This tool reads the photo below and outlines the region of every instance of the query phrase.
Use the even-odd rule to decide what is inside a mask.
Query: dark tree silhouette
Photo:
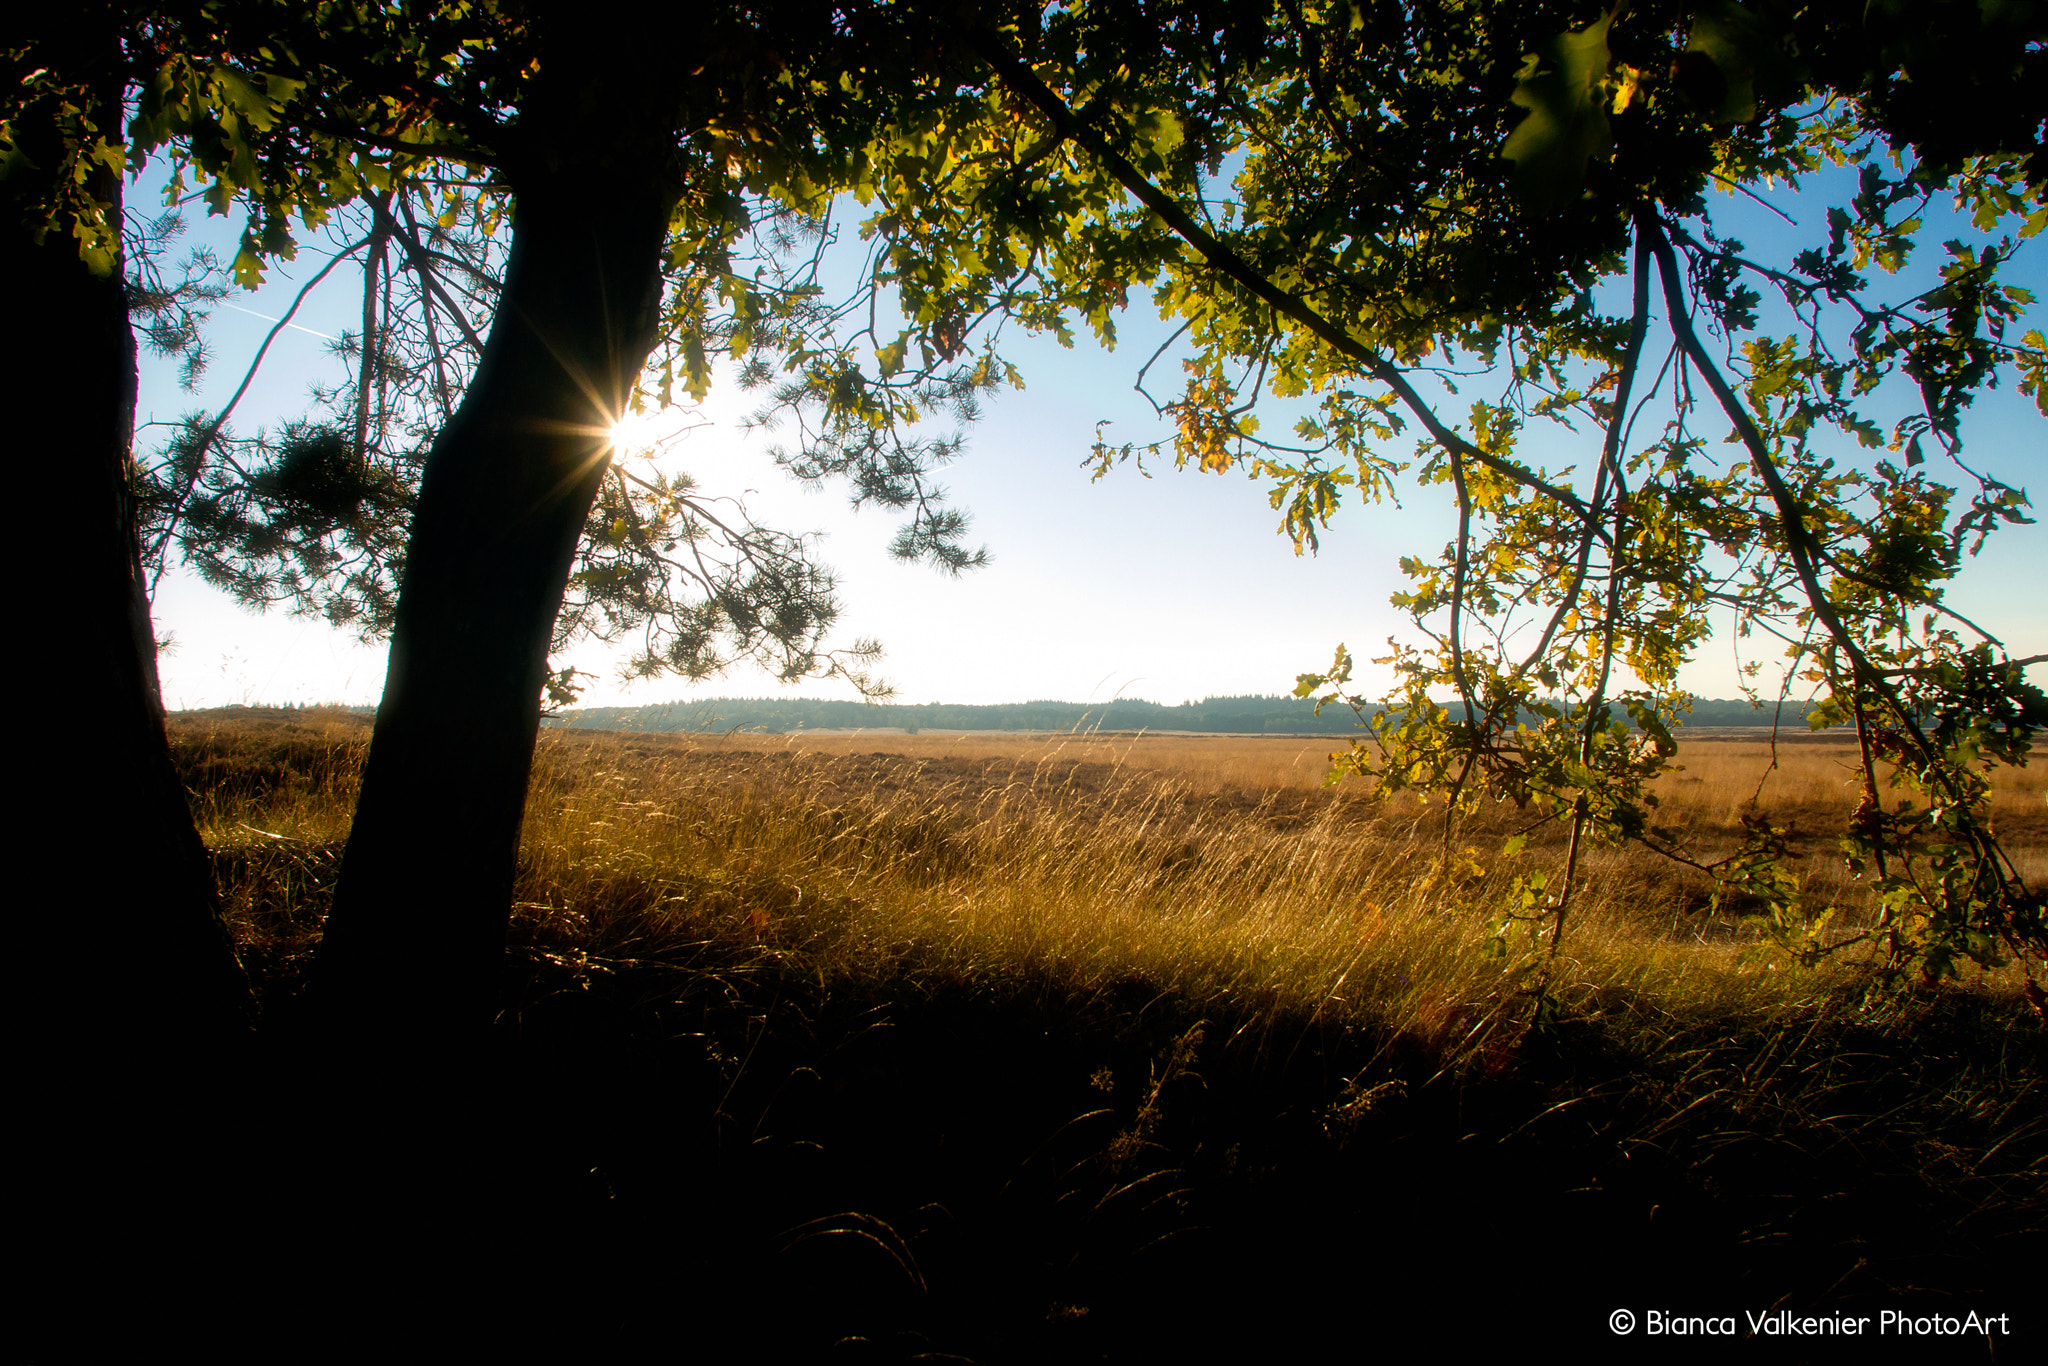
[[[607,467],[610,425],[620,415],[658,336],[662,247],[681,191],[674,136],[684,115],[685,76],[668,56],[635,56],[576,21],[543,30],[546,58],[500,169],[514,194],[513,241],[500,305],[473,382],[427,458],[399,597],[388,674],[336,900],[320,952],[319,988],[347,1031],[427,1038],[486,1021],[499,962],[550,644],[578,539]]]
[[[18,818],[26,943],[16,949],[31,991],[29,1058],[69,1068],[64,1052],[161,1064],[247,1028],[248,992],[220,921],[212,876],[168,747],[128,473],[137,384],[136,352],[118,251],[82,260],[76,211],[58,182],[73,171],[66,147],[81,121],[118,122],[127,61],[117,12],[67,8],[38,14],[32,60],[57,74],[32,101],[8,111],[15,144],[0,235],[0,279],[6,280],[9,317],[0,372],[8,378],[15,459],[36,471],[36,509],[21,508],[22,562],[44,580],[31,617],[27,655],[44,674],[43,696],[61,699],[65,724],[30,724],[32,795]],[[79,187],[119,222],[123,193],[119,172],[101,163]]]

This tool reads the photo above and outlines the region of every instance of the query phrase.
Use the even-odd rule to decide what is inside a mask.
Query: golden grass
[[[798,764],[834,764],[880,753],[899,757],[934,775],[980,764],[1060,770],[1070,786],[1079,771],[1121,784],[1125,804],[1143,808],[1169,789],[1178,804],[1206,803],[1212,824],[1232,810],[1248,818],[1239,833],[1273,825],[1271,810],[1279,802],[1288,829],[1317,821],[1329,827],[1311,838],[1324,843],[1362,840],[1413,888],[1412,845],[1440,838],[1440,810],[1405,799],[1376,810],[1363,800],[1366,788],[1354,777],[1332,790],[1325,781],[1335,744],[1322,738],[1095,735],[1012,736],[971,735],[809,734],[792,736],[636,737],[654,744],[678,744],[703,763],[720,756],[778,755]],[[1717,738],[1689,743],[1676,770],[1659,784],[1658,822],[1703,863],[1727,856],[1742,838],[1741,818],[1754,801],[1785,829],[1817,904],[1839,904],[1851,914],[1866,900],[1835,853],[1840,832],[1859,796],[1853,743],[1844,738],[1792,735],[1774,746],[1766,740]],[[1711,897],[1712,882],[1640,850],[1596,852],[1590,868],[1596,898],[1632,922],[1653,921],[1673,932],[1726,939],[1730,922],[1705,923],[1692,914]],[[2042,800],[2048,772],[2026,769],[2000,772],[1994,798],[1995,818],[2030,876],[2048,875],[2048,816]],[[1506,833],[1529,828],[1526,814],[1509,806],[1483,811],[1458,837],[1483,852]],[[1534,865],[1561,850],[1565,827],[1555,823],[1533,830]],[[1138,794],[1148,778],[1164,783],[1159,793]],[[1399,894],[1372,894],[1367,901],[1400,901]],[[918,819],[899,809],[894,819]],[[1263,803],[1269,815],[1253,820]]]
[[[1047,734],[803,732],[781,735],[742,733],[686,737],[692,746],[710,752],[776,752],[835,756],[887,752],[917,759],[1008,759],[1029,763],[1066,759],[1176,775],[1201,790],[1280,787],[1306,791],[1322,790],[1332,754],[1347,747],[1343,740],[1330,737],[1283,737],[1097,732]]]
[[[749,734],[632,737],[683,743],[700,753],[764,753],[837,757],[882,752],[919,760],[1081,761],[1174,776],[1204,794],[1277,788],[1305,792],[1326,792],[1331,757],[1347,749],[1345,742],[1325,737],[1210,736],[1178,734],[1017,734],[811,732],[781,735]],[[1857,803],[1854,741],[1838,734],[1815,736],[1794,732],[1773,745],[1767,739],[1714,737],[1687,741],[1676,770],[1658,786],[1666,818],[1682,825],[1701,821],[1734,829],[1740,810],[1756,795],[1768,809],[1808,820],[1840,821]],[[2000,817],[2031,843],[2048,842],[2048,769],[2000,770],[1993,799]]]
[[[1254,737],[792,736],[629,736],[553,731],[541,737],[517,896],[522,934],[595,968],[717,941],[821,979],[915,968],[973,980],[1051,974],[1082,991],[1128,983],[1240,1014],[1327,1018],[1428,1040],[1454,1054],[1483,1051],[1496,1023],[1519,1017],[1536,952],[1518,935],[1503,955],[1484,928],[1511,875],[1559,862],[1554,841],[1461,887],[1436,881],[1439,824],[1433,810],[1370,803],[1350,786],[1323,787],[1329,741]],[[1855,997],[1852,963],[1799,971],[1756,941],[1733,916],[1708,913],[1709,880],[1640,851],[1594,851],[1554,985],[1568,1003],[1620,1002],[1667,1017],[1790,1021]],[[359,719],[306,714],[268,730],[200,722],[178,728],[189,762],[218,770],[200,802],[201,823],[217,854],[272,870],[261,888],[229,895],[235,905],[280,896],[305,908],[264,932],[245,920],[242,939],[303,936],[343,838],[366,730]],[[1783,745],[1764,800],[1790,822],[1817,883],[1846,897],[1829,833],[1854,802],[1841,745],[1812,741]],[[1684,750],[1685,770],[1667,779],[1665,818],[1704,846],[1732,843],[1731,824],[1770,761],[1768,745],[1708,740]],[[2039,775],[2025,770],[1998,794],[2000,821],[2027,835],[2039,833]],[[2004,993],[2020,980],[2012,969],[1976,976],[1975,986]],[[1494,814],[1465,842],[1483,850],[1510,815]]]
[[[2009,991],[2012,974],[1878,995],[1846,963],[1801,971],[1703,909],[1700,879],[1635,852],[1596,850],[1544,1029],[1529,1029],[1527,953],[1488,954],[1483,909],[1515,867],[1458,889],[1435,884],[1435,815],[1320,785],[1326,742],[1192,737],[660,736],[549,732],[537,751],[495,1053],[517,1122],[496,1126],[525,1241],[559,1208],[577,1264],[607,1249],[605,1315],[620,1310],[614,1284],[645,1283],[666,1315],[676,1286],[700,1285],[722,1310],[764,1286],[777,1325],[817,1302],[819,1344],[752,1355],[811,1360],[854,1331],[975,1359],[1156,1360],[1163,1323],[1210,1342],[1214,1326],[1323,1304],[1355,1334],[1357,1287],[1470,1315],[1469,1287],[1440,1275],[1475,1246],[1535,1237],[1543,1252],[1487,1294],[1527,1300],[1505,1323],[1584,1321],[1598,1340],[1624,1282],[1717,1303],[1892,1304],[1906,1285],[2005,1306],[2035,1260],[2047,1158],[2038,1033]],[[173,735],[277,1057],[287,1070],[309,1015],[291,1007],[328,903],[369,732],[361,717],[296,714],[174,720]],[[1671,819],[1719,839],[1765,760],[1754,746],[1699,743],[1672,782]],[[1849,799],[1834,750],[1790,752],[1773,778],[1818,870]],[[910,1310],[874,1279],[875,1248],[917,1283]],[[1538,843],[1517,866],[1556,866],[1560,849]],[[603,1238],[588,1237],[584,1201],[604,1206]],[[658,1255],[618,1234],[658,1229]]]

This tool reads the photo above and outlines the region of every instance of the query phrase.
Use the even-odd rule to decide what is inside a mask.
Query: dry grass
[[[1682,751],[1683,770],[1666,779],[1660,789],[1666,819],[1709,835],[1733,832],[1746,805],[1756,796],[1775,819],[1817,851],[1831,844],[1860,797],[1854,741],[1846,738],[1801,736],[1774,746],[1759,739],[1717,739],[1695,743]],[[2048,768],[2000,769],[1994,776],[1992,814],[1997,831],[2015,853],[2030,878],[2048,876]]]
[[[1159,1360],[1182,1355],[1310,1360],[1314,1332],[1355,1336],[1360,1313],[1471,1315],[1479,1267],[1506,1347],[1539,1321],[1598,1351],[1614,1305],[1887,1307],[1948,1293],[1997,1312],[2023,1302],[2040,1248],[2048,1149],[2040,1038],[2002,976],[1876,996],[1848,963],[1799,971],[1701,907],[1692,875],[1615,850],[1596,858],[1557,983],[1558,1015],[1530,1029],[1527,953],[1489,954],[1483,912],[1513,868],[1457,888],[1432,882],[1437,834],[1417,813],[1309,782],[1320,742],[1184,738],[626,736],[555,732],[537,752],[498,1037],[520,1060],[507,1086],[503,1183],[601,1228],[561,1237],[579,1265],[596,1248],[603,1315],[637,1302],[669,1329],[677,1287],[697,1287],[714,1316],[760,1299],[744,1349],[766,1359],[823,1359],[832,1343],[896,1341],[863,1360]],[[327,906],[368,732],[359,717],[182,718],[173,726],[243,954],[273,1022],[284,1020]],[[1751,746],[1700,743],[1673,782],[1672,818],[1716,839],[1767,761]],[[1837,752],[1818,745],[1780,756],[1788,815],[1824,865],[1825,826],[1845,809]],[[792,1335],[779,1353],[751,1339],[772,1329]]]
[[[670,737],[707,752],[803,753],[833,756],[886,752],[920,760],[1004,759],[1033,764],[1050,760],[1081,761],[1177,776],[1201,790],[1284,788],[1313,792],[1323,790],[1331,753],[1344,749],[1344,742],[1327,737],[1290,737],[1082,732],[1049,734],[803,732],[783,735],[751,733]]]
[[[971,975],[1052,965],[1086,983],[1136,975],[1198,1001],[1272,1002],[1436,1035],[1469,1029],[1504,1008],[1531,960],[1490,953],[1477,916],[1514,871],[1555,861],[1546,848],[1476,884],[1454,889],[1434,881],[1438,824],[1414,805],[1382,807],[1319,782],[1328,747],[1296,740],[1170,737],[824,737],[549,737],[529,819],[530,890],[536,902],[564,906],[597,899],[574,890],[582,879],[630,878],[684,917],[705,897],[700,884],[761,889],[746,913],[758,933],[816,956],[820,968],[900,953],[938,958]],[[1571,991],[1646,993],[1673,1010],[1800,1011],[1843,988],[1852,967],[1800,974],[1758,948],[1732,917],[1708,915],[1709,880],[1638,850],[1597,854],[1568,946]],[[1838,744],[1785,745],[1764,793],[1823,885],[1840,881],[1830,833],[1852,805]],[[1733,842],[1736,818],[1770,761],[1768,746],[1708,741],[1673,779],[1665,816],[1706,853]],[[2009,972],[1981,984],[2009,989],[2018,979]],[[2026,817],[2025,794],[2000,794]],[[1855,888],[1825,885],[1853,905]]]
[[[1433,810],[1368,802],[1354,784],[1324,787],[1329,742],[1255,737],[622,735],[546,732],[538,752],[518,898],[526,933],[596,959],[632,960],[707,937],[747,944],[820,979],[891,971],[906,962],[972,979],[1050,972],[1084,990],[1134,978],[1187,1000],[1256,1014],[1322,1017],[1483,1051],[1494,1026],[1514,1016],[1536,953],[1518,940],[1504,956],[1483,930],[1511,875],[1559,862],[1554,838],[1482,878],[1454,887],[1435,879],[1440,830]],[[1795,1018],[1855,993],[1853,963],[1800,972],[1758,944],[1733,915],[1708,912],[1710,880],[1638,850],[1596,850],[1566,945],[1560,989],[1566,1000],[1632,999],[1673,1017]],[[245,922],[244,941],[286,953],[317,921],[319,892],[344,837],[366,727],[359,716],[307,713],[262,721],[188,722],[180,731],[200,779],[202,826],[221,857],[264,874],[237,901],[300,907],[265,931]],[[1811,740],[1782,744],[1763,790],[1823,895],[1857,901],[1829,852],[1853,798],[1842,744]],[[1691,745],[1665,788],[1664,818],[1705,855],[1732,844],[1736,819],[1772,763],[1768,744],[1713,740]],[[1998,793],[2000,822],[2039,841],[2039,774],[2028,769]],[[1464,840],[1480,851],[1517,813],[1487,816]],[[2014,969],[1979,976],[1975,985],[2002,994],[2021,980]]]
[[[1277,788],[1309,792],[1325,791],[1331,756],[1348,746],[1328,737],[1105,733],[1009,734],[936,732],[913,734],[877,732],[802,732],[790,734],[634,735],[630,739],[675,743],[703,753],[771,753],[843,756],[882,752],[920,760],[1083,761],[1177,776],[1201,792]],[[1775,746],[1767,739],[1722,728],[1688,740],[1677,771],[1661,791],[1670,811],[1704,813],[1725,821],[1760,788],[1767,805],[1819,813],[1847,812],[1854,804],[1854,741],[1840,734],[1785,733]],[[2041,800],[2048,789],[2048,769],[2001,770],[1996,799],[2000,813],[2032,822],[2034,839],[2048,838],[2048,815]],[[576,733],[549,731],[546,737],[571,737]]]

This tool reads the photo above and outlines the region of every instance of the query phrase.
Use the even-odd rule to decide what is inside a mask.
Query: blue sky
[[[819,556],[842,576],[842,637],[875,636],[887,649],[880,671],[907,701],[1101,700],[1118,694],[1170,702],[1216,694],[1287,692],[1300,671],[1323,668],[1340,641],[1365,659],[1401,626],[1386,597],[1401,586],[1397,558],[1439,551],[1454,526],[1444,489],[1404,489],[1402,506],[1346,507],[1313,557],[1296,557],[1260,487],[1239,476],[1198,475],[1154,460],[1150,480],[1128,466],[1095,483],[1083,465],[1100,421],[1112,441],[1157,439],[1165,429],[1130,385],[1165,331],[1143,303],[1121,322],[1122,343],[1110,353],[1083,336],[1067,351],[1048,338],[1006,338],[1029,387],[996,396],[943,481],[993,556],[990,567],[953,579],[887,557],[894,520],[883,510],[850,511],[840,489],[802,490],[766,457],[772,438],[737,430],[752,404],[725,385],[704,408],[705,425],[670,444],[665,459],[691,472],[707,492],[744,496],[757,520],[780,529],[821,533]],[[316,621],[250,613],[185,573],[169,576],[157,595],[158,632],[175,640],[160,662],[167,702],[173,707],[376,700],[384,654]],[[198,394],[179,392],[171,364],[145,358],[139,422],[163,421],[225,401],[271,324],[324,259],[307,250],[256,293],[233,295],[209,327],[215,362]],[[343,266],[313,295],[278,341],[234,419],[242,432],[304,412],[308,383],[342,375],[325,339],[355,325],[358,280]],[[2038,525],[2005,531],[1956,584],[1953,604],[2005,637],[2017,655],[2048,651],[2048,596],[2036,587],[2048,562],[2048,534]],[[1965,432],[1981,468],[2017,486],[2041,485],[2048,426],[2010,386],[1981,398]],[[772,678],[744,670],[694,685],[672,678],[622,685],[616,655],[585,647],[565,658],[598,676],[584,701],[609,704],[781,692]],[[1795,230],[1801,243],[1822,233],[1819,205],[1785,199],[1794,217],[1815,220],[1793,230],[1758,211],[1737,215],[1739,233],[1760,249]],[[1685,678],[1696,693],[1734,696],[1735,675],[1726,640],[1713,643]],[[188,209],[192,240],[228,244],[239,227]],[[2048,295],[2042,239],[2035,239],[2013,279]],[[1155,366],[1155,392],[1177,388],[1174,367]],[[130,206],[146,211],[156,202],[148,183],[131,192]],[[841,683],[810,683],[804,695],[851,695]],[[146,450],[161,438],[145,426],[137,441]]]

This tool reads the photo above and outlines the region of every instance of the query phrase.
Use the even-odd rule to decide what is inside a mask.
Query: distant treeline
[[[1358,728],[1358,718],[1347,708],[1327,707],[1319,718],[1311,701],[1282,696],[1214,697],[1172,706],[1141,700],[1120,700],[1096,705],[1051,701],[982,705],[936,703],[871,705],[859,702],[794,698],[739,699],[721,698],[632,707],[578,708],[546,719],[547,725],[620,731],[688,732],[742,730],[770,732],[888,728],[904,730],[1049,732],[1082,730],[1275,734],[1350,734]],[[1746,701],[1696,699],[1687,724],[1698,726],[1770,726],[1776,708],[1755,709]],[[1808,705],[1787,701],[1779,720],[1788,728],[1802,728]]]

